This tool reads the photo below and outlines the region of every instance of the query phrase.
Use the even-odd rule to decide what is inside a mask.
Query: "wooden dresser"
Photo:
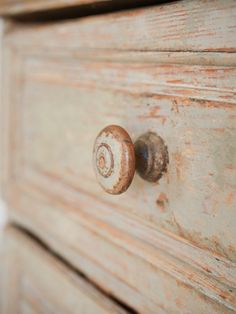
[[[1,119],[2,126],[1,145],[3,197],[8,209],[9,224],[4,231],[0,313],[5,314],[23,313],[65,313],[94,314],[100,313],[207,314],[236,314],[236,0],[186,0],[169,2],[76,0],[1,0],[0,13],[4,19]]]

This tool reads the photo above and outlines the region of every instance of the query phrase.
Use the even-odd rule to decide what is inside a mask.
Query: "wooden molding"
[[[165,4],[127,11],[114,13],[98,16],[92,16],[76,19],[66,21],[62,23],[39,23],[28,27],[22,23],[17,26],[14,31],[9,33],[9,40],[20,46],[25,47],[36,45],[45,50],[53,47],[62,48],[67,47],[67,50],[74,48],[74,50],[85,49],[113,49],[118,52],[122,51],[151,53],[156,51],[175,52],[181,51],[190,52],[220,52],[231,53],[236,52],[235,36],[236,22],[235,14],[236,10],[236,2],[232,0],[223,1],[219,0],[201,0],[199,1],[176,1]],[[37,3],[37,0],[30,3]],[[70,36],[66,36],[69,32]],[[35,42],[35,34],[37,35]]]
[[[65,9],[76,6],[96,4],[99,3],[108,3],[112,0],[39,0],[35,1],[21,0],[15,0],[11,1],[7,0],[2,0],[0,6],[0,15],[16,15],[20,14],[33,13],[38,11],[42,11],[60,9]]]
[[[234,1],[214,1],[216,8],[211,12],[221,18],[220,12],[224,12],[223,22],[228,25],[221,29],[220,22],[209,26],[211,34],[201,33],[200,38],[181,33],[178,25],[186,26],[187,20],[182,10],[190,10],[185,1],[168,5],[168,19],[175,11],[177,24],[171,27],[173,33],[168,40],[170,28],[162,26],[163,33],[151,31],[160,27],[160,7],[139,10],[133,14],[116,14],[103,17],[93,17],[78,21],[40,26],[9,28],[5,41],[7,46],[6,67],[12,70],[6,71],[4,101],[6,120],[10,122],[6,129],[9,142],[5,143],[6,151],[5,170],[6,195],[11,209],[11,219],[31,231],[76,268],[80,268],[106,290],[117,296],[128,304],[135,304],[137,310],[144,313],[171,312],[176,306],[190,312],[193,308],[201,314],[203,305],[206,312],[222,313],[222,305],[226,313],[233,313],[236,309],[235,289],[236,285],[236,264],[221,255],[195,245],[181,237],[160,228],[156,228],[154,223],[130,212],[122,213],[118,205],[101,200],[80,185],[68,184],[61,175],[38,166],[24,156],[19,148],[23,142],[21,121],[23,113],[22,107],[16,105],[22,103],[22,92],[26,77],[29,82],[45,83],[55,82],[60,86],[66,85],[81,86],[111,90],[116,94],[147,95],[155,97],[176,97],[180,103],[185,101],[186,108],[194,108],[196,104],[206,112],[208,127],[213,129],[215,121],[211,117],[212,112],[224,118],[217,120],[217,126],[214,130],[220,136],[226,120],[231,126],[230,132],[234,129],[233,122],[235,118],[235,95],[232,84],[235,74],[235,43],[233,43],[230,29],[235,28],[231,12],[235,7]],[[201,14],[212,1],[200,1],[193,4],[197,17]],[[111,81],[109,76],[103,73],[118,73],[122,80]],[[197,20],[194,24],[193,34],[197,34],[202,22]],[[79,71],[75,66],[74,58],[82,55]],[[123,68],[119,63],[124,62],[130,80],[123,76]],[[152,113],[144,112],[141,119],[153,119]],[[131,31],[127,36],[120,36],[119,32],[124,32],[127,28]],[[178,19],[179,9],[183,14],[183,25]],[[172,82],[161,81],[167,78],[171,69]],[[145,28],[139,31],[138,25],[144,20]],[[179,33],[185,40],[179,41],[174,38]],[[91,40],[96,29],[98,33],[97,40]],[[34,70],[26,72],[26,65],[31,65]],[[149,51],[141,51],[141,44]],[[155,64],[160,65],[155,73]],[[145,42],[140,41],[142,37],[146,38]],[[43,67],[50,70],[42,72]],[[103,76],[99,72],[101,65]],[[113,28],[106,27],[112,23]],[[185,80],[179,83],[180,77]],[[210,112],[210,108],[218,109]],[[160,57],[159,64],[155,61]],[[209,73],[209,80],[205,83]],[[168,299],[168,304],[164,303]]]
[[[7,227],[4,233],[4,254],[1,260],[2,284],[0,308],[1,313],[15,313],[20,309],[24,312],[38,312],[42,313],[55,312],[73,313],[80,312],[86,313],[121,314],[127,314],[130,313],[114,302],[107,296],[102,293],[78,273],[71,269],[60,260],[34,239],[30,238],[29,235],[14,227]]]

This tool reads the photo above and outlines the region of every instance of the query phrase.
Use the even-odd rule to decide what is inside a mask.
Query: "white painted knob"
[[[102,130],[97,137],[95,141],[93,153],[94,166],[96,174],[97,179],[99,183],[105,191],[111,194],[120,194],[127,190],[132,181],[135,171],[135,155],[134,146],[131,139],[129,135],[122,127],[114,125],[110,125]]]

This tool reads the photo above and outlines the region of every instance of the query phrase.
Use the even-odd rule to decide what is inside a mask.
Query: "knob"
[[[134,144],[133,143],[129,135],[122,127],[115,125],[111,125],[104,128],[98,135],[94,143],[93,156],[94,166],[97,179],[102,188],[107,192],[111,194],[120,194],[126,191],[130,185],[134,177],[135,169],[142,178],[150,182],[156,182],[161,178],[163,173],[166,171],[168,162],[169,161],[167,148],[162,138],[153,132],[148,132],[140,136]]]

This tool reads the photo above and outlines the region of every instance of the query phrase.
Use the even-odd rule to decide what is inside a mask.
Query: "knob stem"
[[[153,132],[147,132],[138,138],[134,145],[135,145],[136,169],[140,176],[145,180],[151,182],[157,182],[161,178],[163,174],[167,169],[168,162],[169,162],[167,146],[165,144],[162,138]]]

